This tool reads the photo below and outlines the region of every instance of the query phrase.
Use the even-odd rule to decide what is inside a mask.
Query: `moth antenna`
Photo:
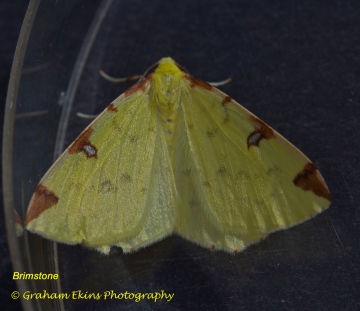
[[[120,78],[116,78],[111,76],[107,74],[102,70],[100,68],[99,73],[100,75],[107,80],[114,83],[129,82],[137,80],[143,77],[143,75],[133,75],[126,77]]]
[[[225,85],[226,84],[232,81],[232,78],[230,77],[226,79],[218,82],[206,82],[209,84],[216,87],[219,86]]]
[[[88,119],[94,119],[99,115],[95,115],[87,114],[81,112],[77,112],[76,115],[77,116],[81,118]]]

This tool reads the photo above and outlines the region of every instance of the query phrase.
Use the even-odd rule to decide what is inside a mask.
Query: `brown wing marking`
[[[274,137],[274,133],[273,129],[264,122],[254,116],[250,116],[250,121],[255,128],[255,132],[254,130],[248,137],[247,140],[248,150],[251,146],[255,146],[259,147],[259,144],[262,139],[266,139],[266,140],[270,139]]]
[[[185,79],[189,81],[190,85],[190,87],[195,88],[193,87],[198,87],[207,90],[212,90],[213,87],[209,84],[204,81],[194,78],[188,75],[185,75],[184,78]]]
[[[131,88],[124,92],[124,96],[127,97],[138,91],[145,91],[145,88],[148,83],[149,83],[151,79],[151,75],[148,76],[148,77],[142,80],[141,80],[137,83],[131,87]]]
[[[34,193],[34,196],[31,205],[30,205],[26,216],[25,225],[26,225],[32,220],[36,218],[42,213],[46,210],[54,206],[58,203],[59,198],[51,191],[45,186],[41,184],[39,184],[36,189]]]
[[[303,170],[295,177],[293,181],[295,185],[306,191],[311,191],[318,196],[322,197],[326,199],[330,202],[331,198],[330,193],[318,170],[313,164],[309,162],[305,166]]]
[[[111,103],[107,108],[108,111],[114,112],[118,112],[118,110],[114,105],[114,103]]]
[[[79,135],[75,141],[71,144],[68,150],[69,154],[75,154],[80,152],[84,152],[88,159],[89,158],[93,157],[97,158],[97,150],[96,146],[91,143],[89,139],[93,131],[93,127],[89,127]]]

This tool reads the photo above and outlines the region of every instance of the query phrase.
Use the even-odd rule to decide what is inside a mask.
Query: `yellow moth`
[[[330,203],[330,193],[320,173],[308,158],[278,133],[228,96],[207,83],[192,77],[170,58],[163,58],[158,62],[155,71],[142,79],[110,104],[79,136],[52,166],[39,183],[29,205],[25,222],[27,229],[55,241],[71,244],[82,244],[107,254],[113,245],[121,247],[125,253],[135,251],[174,233],[205,247],[235,253],[264,238],[271,232],[287,228],[307,220],[328,207]]]

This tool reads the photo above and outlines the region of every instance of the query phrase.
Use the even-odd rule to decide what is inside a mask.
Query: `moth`
[[[69,244],[81,244],[108,254],[111,246],[121,247],[124,253],[132,252],[156,242],[174,233],[206,248],[234,253],[238,253],[249,245],[265,238],[269,233],[296,225],[318,214],[329,206],[331,199],[328,188],[320,173],[311,161],[293,145],[268,125],[215,87],[193,77],[172,59],[167,57],[159,61],[155,70],[140,80],[116,99],[95,119],[63,153],[40,181],[29,204],[25,223],[27,229],[51,240]]]

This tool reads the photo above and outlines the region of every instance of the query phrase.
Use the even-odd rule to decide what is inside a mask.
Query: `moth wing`
[[[117,99],[97,118],[89,125],[53,165],[40,182],[29,204],[26,220],[26,225],[29,230],[56,241],[71,244],[81,243],[88,247],[97,248],[100,252],[108,253],[111,245],[119,245],[126,252],[148,245],[171,233],[174,226],[175,189],[172,173],[165,169],[170,167],[164,134],[160,129],[148,95],[150,87],[148,81],[136,85]]]
[[[221,249],[231,252],[237,252],[249,245],[262,239],[271,232],[290,227],[306,220],[328,207],[330,202],[330,194],[320,173],[305,155],[279,134],[225,94],[204,82],[186,76],[183,80],[181,99],[181,112],[178,129],[175,133],[176,148],[173,155],[176,183],[181,200],[179,205],[175,232],[206,247]]]

